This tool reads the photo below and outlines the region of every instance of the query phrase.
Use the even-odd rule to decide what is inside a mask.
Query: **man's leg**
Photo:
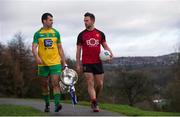
[[[50,100],[49,91],[49,87],[48,78],[46,77],[42,77],[41,79],[40,77],[40,81],[42,92],[43,98],[45,102],[45,110],[43,111],[48,112],[51,110],[49,108],[50,104]]]
[[[88,92],[89,94],[90,100],[96,100],[96,94],[94,86],[94,77],[93,73],[84,73],[87,85]]]
[[[104,74],[96,74],[95,77],[96,84],[95,85],[96,95],[96,97],[97,99],[99,95],[103,88],[104,76]]]
[[[40,83],[42,90],[42,94],[45,101],[45,107],[44,111],[47,112],[51,111],[50,110],[49,107],[50,103],[49,88],[49,79],[48,78],[49,70],[47,66],[38,66],[38,75],[40,79]]]
[[[62,106],[60,103],[60,97],[61,99],[60,95],[61,97],[60,92],[59,78],[61,76],[58,75],[51,75],[51,79],[53,88],[54,99],[55,107],[55,112],[59,112],[57,111],[61,110]]]
[[[93,110],[93,112],[99,112],[99,108],[97,104],[96,97],[96,93],[94,85],[94,77],[93,73],[84,73],[85,75],[85,77],[87,85],[88,91],[91,101],[91,107]]]

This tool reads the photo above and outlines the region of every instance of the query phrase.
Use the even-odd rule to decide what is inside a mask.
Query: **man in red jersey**
[[[84,21],[86,29],[79,34],[77,40],[76,62],[76,68],[79,73],[82,67],[86,79],[87,86],[89,95],[91,102],[91,107],[94,113],[95,112],[99,112],[99,109],[97,99],[99,94],[103,87],[104,73],[104,72],[101,60],[100,61],[99,56],[101,49],[101,44],[104,49],[109,51],[111,54],[111,60],[113,56],[111,49],[107,45],[104,33],[94,27],[95,20],[95,16],[91,13],[86,12],[84,16]],[[81,61],[80,63],[81,53],[81,49],[82,51],[82,66],[81,68]],[[96,85],[94,85],[94,84],[94,79],[96,83]]]

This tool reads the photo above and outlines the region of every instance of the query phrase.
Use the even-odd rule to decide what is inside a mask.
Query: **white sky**
[[[25,42],[30,45],[33,39],[33,35],[42,25],[40,20],[41,16],[44,12],[49,12],[53,14],[54,18],[54,27],[60,32],[63,44],[63,46],[67,56],[75,58],[76,41],[78,35],[84,28],[83,20],[83,16],[85,12],[90,12],[94,13],[96,17],[96,22],[94,26],[105,33],[107,42],[111,48],[115,56],[154,56],[166,54],[176,51],[177,45],[180,39],[180,0],[113,0],[47,0],[0,0],[0,42],[5,44],[8,40],[12,39],[14,34],[21,31],[26,39]]]

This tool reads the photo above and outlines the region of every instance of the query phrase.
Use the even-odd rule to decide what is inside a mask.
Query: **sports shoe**
[[[50,110],[49,105],[46,105],[44,111],[45,112],[50,112]]]
[[[95,112],[99,112],[99,108],[98,103],[97,101],[92,101],[91,103],[91,107],[94,113]]]
[[[62,108],[62,105],[60,104],[57,106],[55,106],[55,112],[59,112]]]

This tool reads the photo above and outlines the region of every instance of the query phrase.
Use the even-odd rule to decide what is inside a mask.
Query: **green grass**
[[[100,103],[100,105],[99,105],[101,109],[110,111],[112,112],[116,112],[124,115],[131,116],[180,116],[180,113],[170,112],[165,112],[151,111],[147,111],[134,107],[128,106],[128,105],[112,104]],[[81,101],[77,103],[80,105],[87,106],[90,106],[89,102]],[[62,101],[65,103],[70,103],[70,101]]]
[[[149,111],[145,111],[135,107],[131,107],[127,105],[123,105],[107,104],[101,104],[100,108],[101,107],[103,109],[115,112],[121,113],[125,115],[132,116],[176,116],[180,115],[180,113],[169,112],[165,112]]]
[[[116,112],[124,115],[131,116],[180,116],[180,113],[170,112],[163,112],[151,111],[147,111],[134,107],[133,107],[126,105],[114,104],[100,103],[100,108],[104,110],[107,110],[112,112]],[[31,107],[25,106],[9,105],[0,105],[0,116],[13,116],[11,115],[18,116],[40,116],[47,115],[47,114],[40,111]],[[85,101],[80,101],[79,100],[78,105],[89,106],[90,108],[90,103]],[[71,101],[69,100],[64,100],[66,101],[62,101],[62,103],[71,103]],[[37,99],[32,99],[35,100]]]
[[[41,112],[41,111],[28,106],[23,106],[4,104],[2,105],[0,105],[0,116],[42,116],[44,115],[45,117],[46,113]]]

